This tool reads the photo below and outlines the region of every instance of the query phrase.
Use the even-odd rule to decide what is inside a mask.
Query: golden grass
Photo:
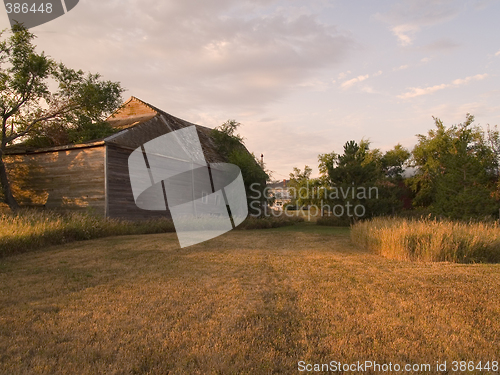
[[[0,257],[37,249],[45,246],[64,243],[79,240],[85,240],[115,235],[174,232],[175,230],[172,220],[166,219],[161,219],[133,222],[109,219],[86,213],[59,213],[51,211],[31,210],[23,210],[17,214],[5,213],[0,215]]]
[[[348,229],[321,227],[305,223],[296,226],[262,231],[233,231],[204,243],[180,250],[174,233],[114,237],[56,246],[39,252],[18,255],[0,260],[0,374],[298,374],[298,362],[321,363],[333,360],[347,362],[368,360],[401,364],[459,360],[486,361],[498,360],[500,345],[500,265],[461,265],[449,263],[417,263],[390,260],[352,246]]]
[[[368,248],[388,258],[402,260],[443,261],[465,263],[490,262],[500,262],[500,229],[497,223],[466,223],[425,219],[412,220],[397,218],[376,218],[368,221],[360,222],[353,226],[351,233],[351,238],[353,242],[364,248]]]
[[[159,219],[143,220],[134,222],[112,219],[106,219],[102,216],[92,215],[88,213],[78,213],[74,212],[60,213],[52,211],[32,210],[24,210],[16,214],[8,213],[0,214],[0,257],[35,250],[47,246],[81,240],[86,240],[111,236],[131,234],[146,234],[172,232],[176,231],[172,219]],[[287,217],[281,214],[281,217],[255,218],[249,216],[237,229],[263,229],[281,227],[304,221],[301,217]]]

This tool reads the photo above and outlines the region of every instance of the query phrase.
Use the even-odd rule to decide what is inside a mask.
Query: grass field
[[[351,228],[351,240],[356,244],[391,259],[404,260],[443,261],[462,263],[500,263],[500,230],[498,222],[484,223],[485,222],[468,223],[444,220],[440,221],[422,218],[417,220],[413,219],[379,217],[375,219],[359,222]]]
[[[309,222],[294,226],[265,230],[232,231],[210,241],[180,250],[175,233],[113,237],[60,245],[33,252],[0,259],[0,374],[298,374],[298,362],[317,363],[336,361],[348,362],[372,360],[381,363],[416,364],[448,361],[448,370],[452,361],[500,361],[500,264],[469,265],[446,263],[430,263],[390,260],[356,247],[350,243],[348,228],[319,227]]]

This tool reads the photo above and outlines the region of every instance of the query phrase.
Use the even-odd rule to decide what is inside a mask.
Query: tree
[[[4,30],[0,35],[0,95],[1,139],[0,148],[0,180],[5,201],[12,210],[17,210],[19,206],[12,194],[5,165],[3,159],[7,146],[15,142],[40,139],[49,134],[64,135],[65,131],[69,134],[66,139],[59,139],[59,141],[80,141],[86,137],[105,132],[106,127],[103,123],[106,116],[120,106],[122,89],[119,83],[101,80],[99,74],[85,74],[82,70],[76,71],[67,67],[62,63],[57,63],[43,53],[37,53],[32,40],[36,37],[21,25],[17,24],[12,27],[9,37]],[[56,85],[54,90],[49,88]]]
[[[323,185],[327,185],[329,180],[328,172],[330,167],[334,165],[336,158],[337,160],[337,155],[334,151],[330,153],[320,154],[318,156],[318,160],[319,164],[318,167],[320,174],[320,178],[321,182]]]
[[[290,180],[296,182],[300,183],[307,182],[310,178],[310,176],[312,172],[312,168],[306,165],[303,171],[300,170],[300,168],[294,167],[293,169],[293,173],[289,173]]]
[[[417,174],[409,180],[409,184],[416,193],[415,203],[420,206],[430,208],[431,212],[435,214],[457,219],[467,219],[495,214],[498,209],[498,204],[495,200],[495,183],[498,179],[498,156],[496,151],[492,146],[494,141],[494,134],[490,134],[490,143],[484,131],[480,127],[473,125],[474,116],[466,114],[466,122],[446,128],[440,119],[434,117],[436,129],[430,130],[427,135],[418,135],[419,140],[412,153],[414,166],[418,168]]]
[[[381,166],[385,176],[389,179],[401,181],[404,177],[402,176],[406,166],[406,164],[411,155],[409,151],[401,145],[397,144],[394,148],[386,152],[381,158]]]
[[[224,155],[229,156],[234,149],[240,148],[244,141],[243,137],[237,134],[237,130],[242,124],[233,119],[232,121],[231,118],[211,132],[211,135],[217,146],[218,152]]]
[[[220,126],[211,131],[211,136],[216,145],[218,152],[225,156],[229,163],[236,165],[240,168],[247,194],[247,204],[250,213],[259,213],[259,209],[256,209],[254,202],[259,201],[259,206],[263,204],[267,199],[266,194],[265,184],[269,177],[269,172],[266,171],[263,163],[257,161],[254,154],[248,152],[243,143],[243,138],[237,132],[238,127],[242,125],[234,120],[229,120]],[[258,191],[257,198],[253,195]],[[252,194],[248,193],[252,190]]]
[[[402,175],[406,162],[410,154],[404,147],[398,145],[384,154],[378,149],[371,149],[369,140],[362,139],[359,143],[351,141],[345,143],[343,154],[322,154],[318,155],[320,171],[323,175],[323,194],[317,195],[328,202],[330,206],[339,205],[343,207],[354,207],[359,205],[363,207],[364,216],[370,216],[381,215],[394,213],[403,207],[402,200],[403,192]]]
[[[303,172],[300,168],[294,167],[293,172],[289,174],[290,180],[288,184],[288,190],[291,195],[291,200],[290,205],[302,206],[315,203],[312,198],[314,196],[313,191],[316,186],[318,181],[310,178],[313,169],[306,165],[305,164]]]
[[[346,185],[354,184],[355,186],[359,186],[376,181],[379,176],[379,170],[377,167],[377,159],[369,151],[369,142],[365,140],[362,140],[359,145],[354,141],[352,140],[344,144],[344,153],[337,156],[336,165],[332,165],[329,171],[330,181],[335,185]]]

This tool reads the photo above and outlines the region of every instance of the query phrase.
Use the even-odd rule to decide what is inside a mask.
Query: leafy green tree
[[[318,160],[319,164],[318,166],[320,174],[320,179],[322,184],[326,186],[328,184],[329,178],[328,172],[332,165],[333,166],[337,158],[337,154],[335,152],[331,152],[332,153],[319,154],[318,156]]]
[[[378,215],[391,214],[402,208],[402,198],[404,187],[401,182],[404,169],[410,152],[399,144],[384,154],[378,149],[370,149],[370,142],[364,139],[359,142],[351,141],[345,143],[343,155],[332,153],[319,155],[320,171],[327,171],[327,176],[323,177],[323,185],[324,193],[320,195],[321,199],[327,201],[330,206],[340,205],[345,208],[349,205],[353,207],[360,205],[364,208],[364,215],[368,217]]]
[[[494,168],[492,172],[496,181],[494,189],[492,196],[496,201],[500,201],[500,133],[496,125],[493,129],[488,126],[487,133],[487,138],[489,146],[493,154],[494,162]]]
[[[99,74],[88,74],[68,68],[63,63],[57,63],[43,53],[37,53],[32,40],[36,37],[21,25],[17,24],[12,27],[9,37],[4,30],[0,35],[0,96],[1,139],[0,148],[0,180],[5,201],[12,210],[17,210],[19,206],[12,194],[3,158],[8,145],[18,141],[40,138],[42,134],[57,134],[63,128],[74,130],[72,137],[76,141],[81,139],[82,134],[79,130],[92,128],[97,123],[102,123],[105,117],[120,105],[122,89],[119,83],[101,80]],[[52,91],[52,85],[58,87]]]
[[[398,143],[394,148],[386,152],[381,158],[381,166],[383,171],[385,175],[388,179],[397,180],[399,181],[403,179],[403,175],[407,162],[412,154],[408,150]]]
[[[312,198],[313,194],[312,193],[315,186],[317,185],[316,181],[312,180],[310,177],[312,173],[312,168],[306,165],[305,166],[303,172],[300,168],[294,167],[293,172],[289,174],[290,179],[288,185],[288,191],[291,195],[291,201],[289,205],[304,206],[302,205],[314,204]]]
[[[218,151],[227,158],[228,162],[237,165],[241,171],[247,195],[247,203],[249,212],[255,214],[259,213],[259,209],[255,205],[261,206],[267,200],[265,187],[266,182],[269,178],[269,174],[265,169],[265,165],[257,160],[254,154],[248,152],[243,143],[243,138],[237,133],[237,129],[241,124],[234,120],[229,120],[212,131],[211,135],[216,145]]]
[[[213,131],[211,133],[212,138],[216,144],[219,153],[228,156],[236,149],[240,149],[244,141],[243,137],[237,134],[237,130],[242,124],[234,120],[230,119],[218,127]]]
[[[413,151],[413,165],[418,168],[415,176],[409,180],[409,184],[416,193],[415,204],[424,207],[429,207],[434,214],[457,219],[467,219],[495,214],[498,210],[498,204],[495,198],[495,183],[498,179],[498,155],[488,142],[488,138],[485,133],[480,127],[473,125],[474,119],[472,115],[466,114],[466,122],[446,128],[441,120],[435,118],[436,129],[429,130],[428,135],[418,135],[419,140]]]

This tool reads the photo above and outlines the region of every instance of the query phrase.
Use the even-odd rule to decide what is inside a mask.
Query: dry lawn
[[[425,263],[390,260],[355,247],[349,242],[349,229],[322,227],[305,223],[293,227],[256,231],[233,231],[205,243],[180,250],[174,233],[115,237],[67,244],[0,260],[0,374],[298,374],[298,361],[322,363],[334,360],[346,362],[372,360],[381,363],[432,363],[447,360],[487,361],[500,360],[500,265],[464,265],[448,263]]]

